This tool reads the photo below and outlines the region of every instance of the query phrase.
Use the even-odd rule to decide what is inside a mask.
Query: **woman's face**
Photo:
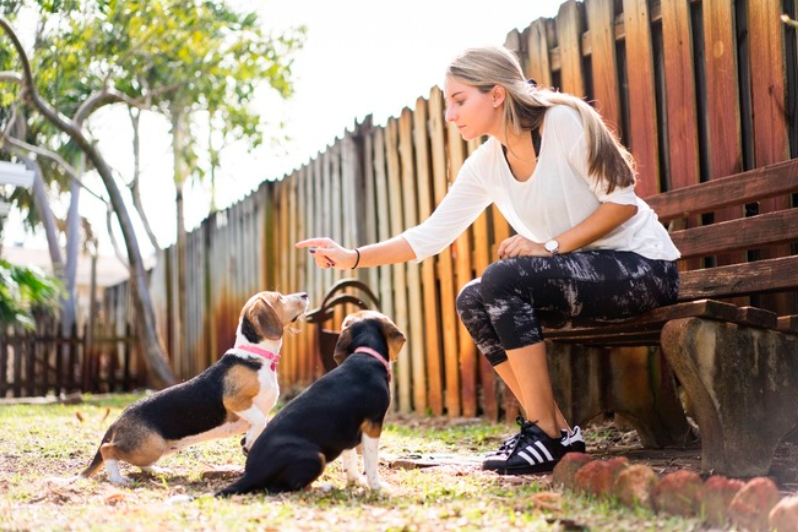
[[[501,124],[503,98],[498,94],[497,88],[486,93],[480,91],[475,86],[466,84],[447,75],[444,84],[444,92],[446,108],[445,113],[445,121],[454,123],[464,140],[468,141],[486,135],[495,136]]]

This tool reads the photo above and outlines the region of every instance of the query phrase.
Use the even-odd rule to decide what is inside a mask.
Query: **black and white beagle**
[[[405,343],[405,337],[388,317],[374,311],[361,311],[346,317],[334,354],[339,366],[320,378],[277,413],[250,450],[246,462],[245,473],[240,479],[215,495],[222,496],[264,490],[274,493],[304,489],[320,476],[328,463],[341,455],[347,481],[350,485],[361,481],[357,466],[356,446],[361,444],[367,483],[371,489],[380,489],[378,446],[384,418],[390,403],[391,364]]]
[[[246,453],[266,425],[268,415],[278,399],[279,389],[276,370],[285,327],[296,320],[306,312],[309,303],[307,293],[285,295],[275,292],[260,292],[248,300],[241,312],[234,346],[214,364],[189,381],[164,389],[127,407],[106,433],[92,462],[79,476],[86,478],[94,474],[104,461],[110,482],[121,484],[129,482],[119,473],[118,462],[122,460],[137,466],[147,473],[157,471],[153,464],[161,457],[200,442],[247,432],[242,444]]]

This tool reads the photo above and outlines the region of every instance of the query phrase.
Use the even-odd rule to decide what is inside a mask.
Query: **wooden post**
[[[123,385],[122,387],[123,391],[129,391],[133,389],[131,382],[131,359],[132,355],[131,350],[131,345],[133,340],[131,324],[127,322],[125,330],[125,336],[123,346]]]
[[[22,397],[22,370],[23,348],[23,338],[19,329],[14,327],[14,350],[13,373],[13,393],[14,397]]]
[[[8,356],[8,350],[9,346],[8,341],[8,327],[3,326],[0,330],[0,398],[5,397],[9,388],[7,378]]]
[[[26,354],[25,375],[26,385],[25,387],[27,396],[36,396],[36,372],[35,367],[36,349],[35,338],[33,334],[26,332],[24,334],[25,356]]]

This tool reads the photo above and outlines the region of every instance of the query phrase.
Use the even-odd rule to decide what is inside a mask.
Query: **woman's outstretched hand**
[[[545,249],[542,244],[534,242],[519,235],[514,235],[502,241],[498,248],[497,252],[499,259],[505,259],[523,256],[551,256]]]
[[[308,248],[318,267],[322,269],[333,268],[341,270],[351,269],[355,265],[357,258],[357,253],[353,250],[342,247],[330,238],[323,237],[321,238],[312,238],[301,241],[294,245],[298,248]]]

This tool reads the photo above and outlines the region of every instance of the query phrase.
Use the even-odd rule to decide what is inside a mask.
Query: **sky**
[[[389,117],[399,115],[404,107],[413,106],[419,96],[427,97],[432,86],[442,86],[445,67],[456,54],[467,47],[488,44],[503,45],[507,34],[514,29],[522,30],[539,17],[555,17],[562,0],[496,0],[477,2],[442,0],[395,0],[388,2],[369,0],[230,0],[233,5],[258,12],[265,26],[277,32],[303,24],[307,29],[305,46],[296,54],[294,65],[294,96],[287,102],[265,92],[255,105],[271,124],[286,123],[281,133],[291,140],[277,147],[269,143],[250,153],[242,146],[232,146],[222,155],[217,203],[223,208],[243,198],[266,180],[279,179],[308,162],[370,113],[376,125],[384,125]],[[173,244],[176,232],[172,163],[168,126],[159,116],[143,114],[143,193],[148,215],[162,247]],[[109,108],[99,112],[89,124],[101,150],[122,180],[128,180],[132,174],[132,137],[126,110]],[[208,185],[193,185],[185,192],[187,229],[197,227],[208,214],[210,195]],[[105,226],[105,206],[83,193],[80,209],[101,236],[101,252],[111,252]],[[46,247],[43,236],[24,234],[12,215],[5,228],[6,246],[22,240],[27,247]],[[98,178],[87,177],[86,182],[93,190],[103,191]],[[65,202],[54,201],[56,212],[65,212]],[[147,239],[137,224],[140,243]]]

